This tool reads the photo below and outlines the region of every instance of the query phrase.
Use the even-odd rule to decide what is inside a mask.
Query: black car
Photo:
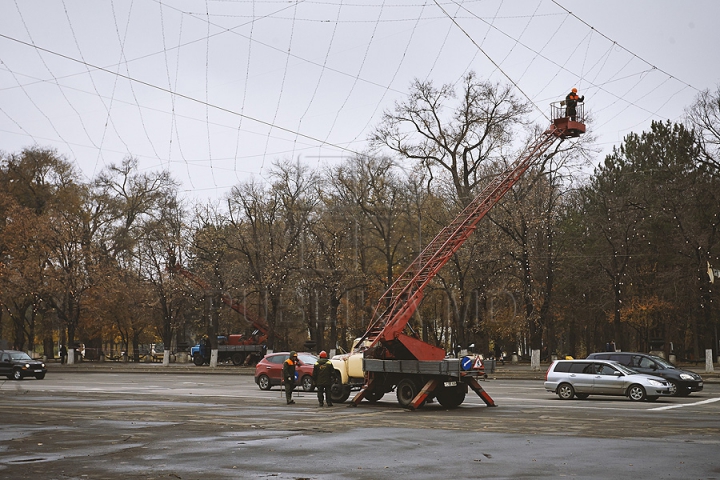
[[[33,360],[29,355],[23,352],[11,350],[0,350],[0,375],[3,375],[10,379],[21,380],[26,377],[33,376],[39,380],[43,379],[47,373],[46,365],[42,362],[37,360]]]
[[[648,354],[632,352],[608,352],[606,353],[593,353],[588,356],[589,359],[599,359],[615,361],[641,373],[662,377],[667,380],[670,385],[672,393],[677,396],[686,396],[693,392],[698,392],[703,390],[703,381],[700,375],[693,372],[678,369],[673,365],[664,359],[658,356]]]

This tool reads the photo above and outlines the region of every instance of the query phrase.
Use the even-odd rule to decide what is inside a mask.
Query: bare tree
[[[272,171],[274,182],[268,189],[252,180],[234,188],[228,199],[229,223],[232,235],[228,236],[229,248],[240,255],[254,287],[259,295],[259,303],[269,327],[268,347],[273,348],[280,327],[286,330],[294,326],[292,321],[283,322],[285,295],[296,279],[293,275],[300,267],[300,245],[312,218],[317,199],[315,195],[317,178],[305,166],[288,162],[277,162]]]
[[[502,86],[478,79],[473,71],[464,76],[460,93],[456,94],[453,85],[444,85],[438,89],[431,81],[414,81],[408,99],[396,104],[393,111],[385,113],[381,122],[370,137],[375,146],[386,146],[403,157],[420,161],[432,172],[437,168],[449,176],[460,203],[465,207],[472,199],[475,188],[485,181],[479,169],[480,165],[500,158],[501,152],[512,142],[513,134],[517,127],[523,124],[523,117],[530,108],[514,94],[511,86]]]
[[[713,176],[720,176],[720,84],[715,91],[706,90],[699,93],[694,104],[689,107],[686,112],[687,119],[690,127],[694,129],[702,149],[703,154],[700,158],[705,164]]]

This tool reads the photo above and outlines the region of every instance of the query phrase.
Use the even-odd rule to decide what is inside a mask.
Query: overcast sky
[[[629,132],[647,129],[652,119],[681,121],[684,109],[705,89],[714,89],[720,82],[717,48],[720,44],[720,1],[616,0],[573,2],[566,0],[297,0],[0,0],[0,150],[8,154],[34,145],[53,148],[76,164],[87,180],[129,155],[138,159],[143,172],[168,168],[182,185],[183,196],[201,200],[222,198],[233,185],[253,177],[267,180],[273,161],[290,158],[316,168],[335,164],[366,148],[366,137],[385,111],[404,98],[413,79],[429,79],[437,84],[456,83],[469,69],[492,81],[518,84],[518,95],[525,95],[538,107],[529,118],[546,125],[550,102],[563,98],[572,86],[579,88],[594,119],[591,128],[604,155]]]

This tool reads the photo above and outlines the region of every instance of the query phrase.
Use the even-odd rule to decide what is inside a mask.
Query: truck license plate
[[[444,386],[447,387],[453,387],[457,386],[457,382],[453,381],[449,382],[444,382]]]

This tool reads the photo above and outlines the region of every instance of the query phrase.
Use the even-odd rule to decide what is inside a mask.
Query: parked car
[[[272,386],[281,384],[283,362],[289,358],[290,352],[279,352],[266,355],[256,366],[255,377],[255,381],[261,390],[270,390]],[[301,386],[304,391],[313,391],[315,387],[312,377],[313,368],[318,358],[314,355],[309,353],[300,352],[298,355],[298,365],[296,369],[297,376],[296,381],[296,385]]]
[[[43,362],[37,360],[33,360],[29,355],[23,352],[12,350],[0,350],[0,375],[3,375],[10,379],[21,380],[26,377],[32,376],[41,381],[45,376],[47,371],[46,366]]]
[[[635,401],[654,401],[661,396],[669,396],[671,392],[670,386],[665,379],[640,373],[616,362],[601,360],[557,360],[552,363],[547,372],[544,385],[547,390],[557,394],[560,399],[567,400],[576,397],[581,400],[585,399],[590,395],[611,395],[626,396]]]
[[[700,375],[695,373],[678,369],[673,365],[664,359],[658,356],[648,354],[632,352],[610,352],[606,353],[593,353],[588,356],[588,359],[600,359],[614,361],[631,368],[639,372],[656,376],[666,379],[670,385],[672,394],[678,396],[686,396],[693,392],[698,392],[703,390],[703,380]]]

